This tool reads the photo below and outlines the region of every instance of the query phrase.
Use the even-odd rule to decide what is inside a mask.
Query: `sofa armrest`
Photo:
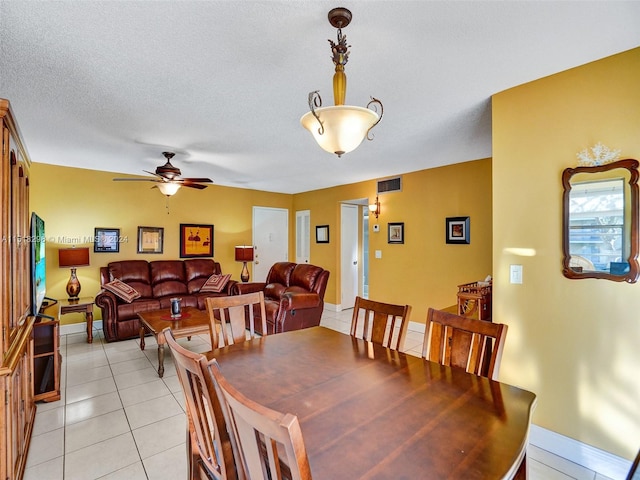
[[[228,295],[231,296],[231,295],[235,295],[236,286],[239,282],[230,279],[225,287],[223,291]]]
[[[95,305],[99,307],[102,313],[103,329],[105,337],[108,341],[112,341],[116,339],[117,336],[115,326],[117,319],[117,307],[118,301],[116,297],[112,292],[105,290],[101,290],[95,298]]]
[[[234,295],[244,294],[258,292],[263,291],[266,286],[266,282],[252,282],[248,283],[237,283],[234,285],[231,293]]]
[[[312,308],[317,308],[320,304],[320,298],[318,294],[309,292],[310,293],[294,292],[287,292],[282,295],[280,302],[280,308],[283,310],[294,310]]]

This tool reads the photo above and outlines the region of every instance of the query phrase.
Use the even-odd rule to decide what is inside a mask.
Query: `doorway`
[[[288,217],[289,213],[287,209],[253,206],[253,235],[254,255],[253,280],[258,282],[265,281],[268,273],[271,267],[275,262],[288,261]]]

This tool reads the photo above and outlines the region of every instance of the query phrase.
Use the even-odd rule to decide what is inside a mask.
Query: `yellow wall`
[[[626,284],[594,279],[570,280],[562,276],[561,228],[562,170],[577,165],[576,153],[599,142],[622,151],[622,158],[640,158],[640,48],[611,57],[499,93],[493,97],[493,200],[494,318],[510,325],[499,379],[524,387],[539,395],[533,423],[629,459],[637,452],[640,441],[640,283]],[[509,264],[523,264],[523,285],[509,284]],[[535,254],[527,257],[511,253],[513,248],[531,249]]]
[[[427,307],[443,308],[456,303],[457,285],[483,279],[492,272],[491,243],[491,159],[486,159],[409,173],[402,176],[402,191],[380,195],[381,211],[378,221],[381,230],[375,234],[371,228],[376,222],[373,216],[370,222],[370,259],[369,297],[377,300],[412,305],[412,321],[425,323]],[[298,194],[294,197],[294,209],[311,211],[312,240],[311,245],[311,262],[322,265],[332,271],[326,295],[327,302],[339,305],[340,291],[340,202],[365,198],[372,204],[376,194],[376,180],[363,182]],[[445,217],[470,216],[470,245],[445,244]],[[387,226],[388,222],[405,222],[405,244],[387,244]],[[315,225],[330,225],[330,244],[315,244]],[[383,251],[381,260],[374,258],[375,249]]]
[[[221,263],[222,271],[239,280],[241,265],[234,260],[234,245],[252,243],[252,206],[263,206],[292,209],[292,195],[280,194],[212,185],[203,190],[183,188],[167,202],[165,197],[148,182],[112,182],[113,177],[123,177],[112,173],[32,163],[30,180],[30,208],[45,220],[47,243],[47,296],[54,298],[66,298],[65,287],[70,275],[69,269],[58,268],[57,250],[75,245],[90,247],[90,266],[76,269],[82,287],[81,296],[95,296],[99,290],[99,267],[116,260],[135,259],[155,260],[179,258],[179,223],[214,224],[214,258]],[[120,228],[120,235],[128,238],[120,247],[120,253],[94,253],[92,243],[77,244],[73,239],[94,236],[94,227]],[[164,227],[163,254],[137,254],[137,226]],[[62,316],[62,323],[73,323],[83,320],[79,313]],[[102,318],[98,308],[96,319]]]
[[[278,194],[212,185],[201,191],[183,188],[168,201],[169,215],[165,198],[146,182],[113,182],[111,173],[34,163],[31,172],[31,208],[45,220],[47,237],[47,296],[64,299],[70,269],[58,269],[57,249],[70,246],[61,237],[92,237],[95,227],[119,228],[128,241],[122,244],[119,253],[94,253],[91,243],[91,267],[77,268],[83,295],[95,296],[99,290],[99,268],[111,261],[127,259],[174,259],[179,257],[179,223],[214,224],[214,256],[224,270],[238,280],[240,267],[233,259],[233,246],[252,242],[252,206],[257,205],[290,209],[290,258],[295,260],[294,241],[295,211],[309,209],[311,213],[311,262],[329,270],[331,274],[325,302],[339,305],[340,291],[339,273],[340,201],[375,197],[375,180],[294,195]],[[380,233],[370,233],[370,297],[385,301],[410,304],[413,308],[412,320],[424,323],[428,306],[443,307],[456,303],[457,285],[482,279],[491,272],[491,160],[486,159],[406,174],[403,178],[403,192],[381,195]],[[164,227],[164,251],[163,255],[137,254],[137,226]],[[445,218],[449,216],[471,216],[471,245],[445,245]],[[387,222],[405,222],[405,244],[387,245]],[[330,244],[315,244],[315,225],[330,225]],[[75,323],[83,320],[80,314],[63,316],[63,323]],[[382,250],[382,259],[372,258],[376,249]]]

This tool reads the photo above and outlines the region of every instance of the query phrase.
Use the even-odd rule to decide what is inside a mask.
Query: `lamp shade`
[[[158,183],[157,187],[161,192],[162,193],[167,196],[171,196],[175,194],[179,189],[181,185],[179,183],[169,182],[161,182],[163,183]]]
[[[244,245],[240,246],[235,246],[235,261],[242,262],[249,262],[253,261],[253,246],[247,246]]]
[[[371,109],[362,107],[341,105],[317,108],[315,112],[324,126],[324,131],[321,135],[319,131],[320,125],[312,112],[307,112],[300,120],[302,126],[311,132],[319,146],[328,152],[340,155],[353,151],[360,145],[366,136],[368,131],[379,119],[379,115]]]
[[[90,265],[89,258],[89,248],[70,248],[66,249],[59,249],[59,267],[71,267],[88,266]]]

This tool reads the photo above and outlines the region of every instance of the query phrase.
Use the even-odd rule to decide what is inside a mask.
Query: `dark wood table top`
[[[179,319],[172,319],[170,309],[164,309],[138,313],[138,317],[151,333],[157,336],[167,327],[171,328],[175,335],[185,336],[199,334],[208,332],[209,328],[209,319],[207,310],[200,310],[194,307],[182,307],[182,317]]]
[[[207,352],[208,359],[216,358],[225,377],[248,397],[276,410],[295,414],[299,417],[314,480],[357,479],[489,479],[512,478],[525,455],[531,414],[536,400],[534,393],[395,351],[322,327],[314,327],[269,336]]]

